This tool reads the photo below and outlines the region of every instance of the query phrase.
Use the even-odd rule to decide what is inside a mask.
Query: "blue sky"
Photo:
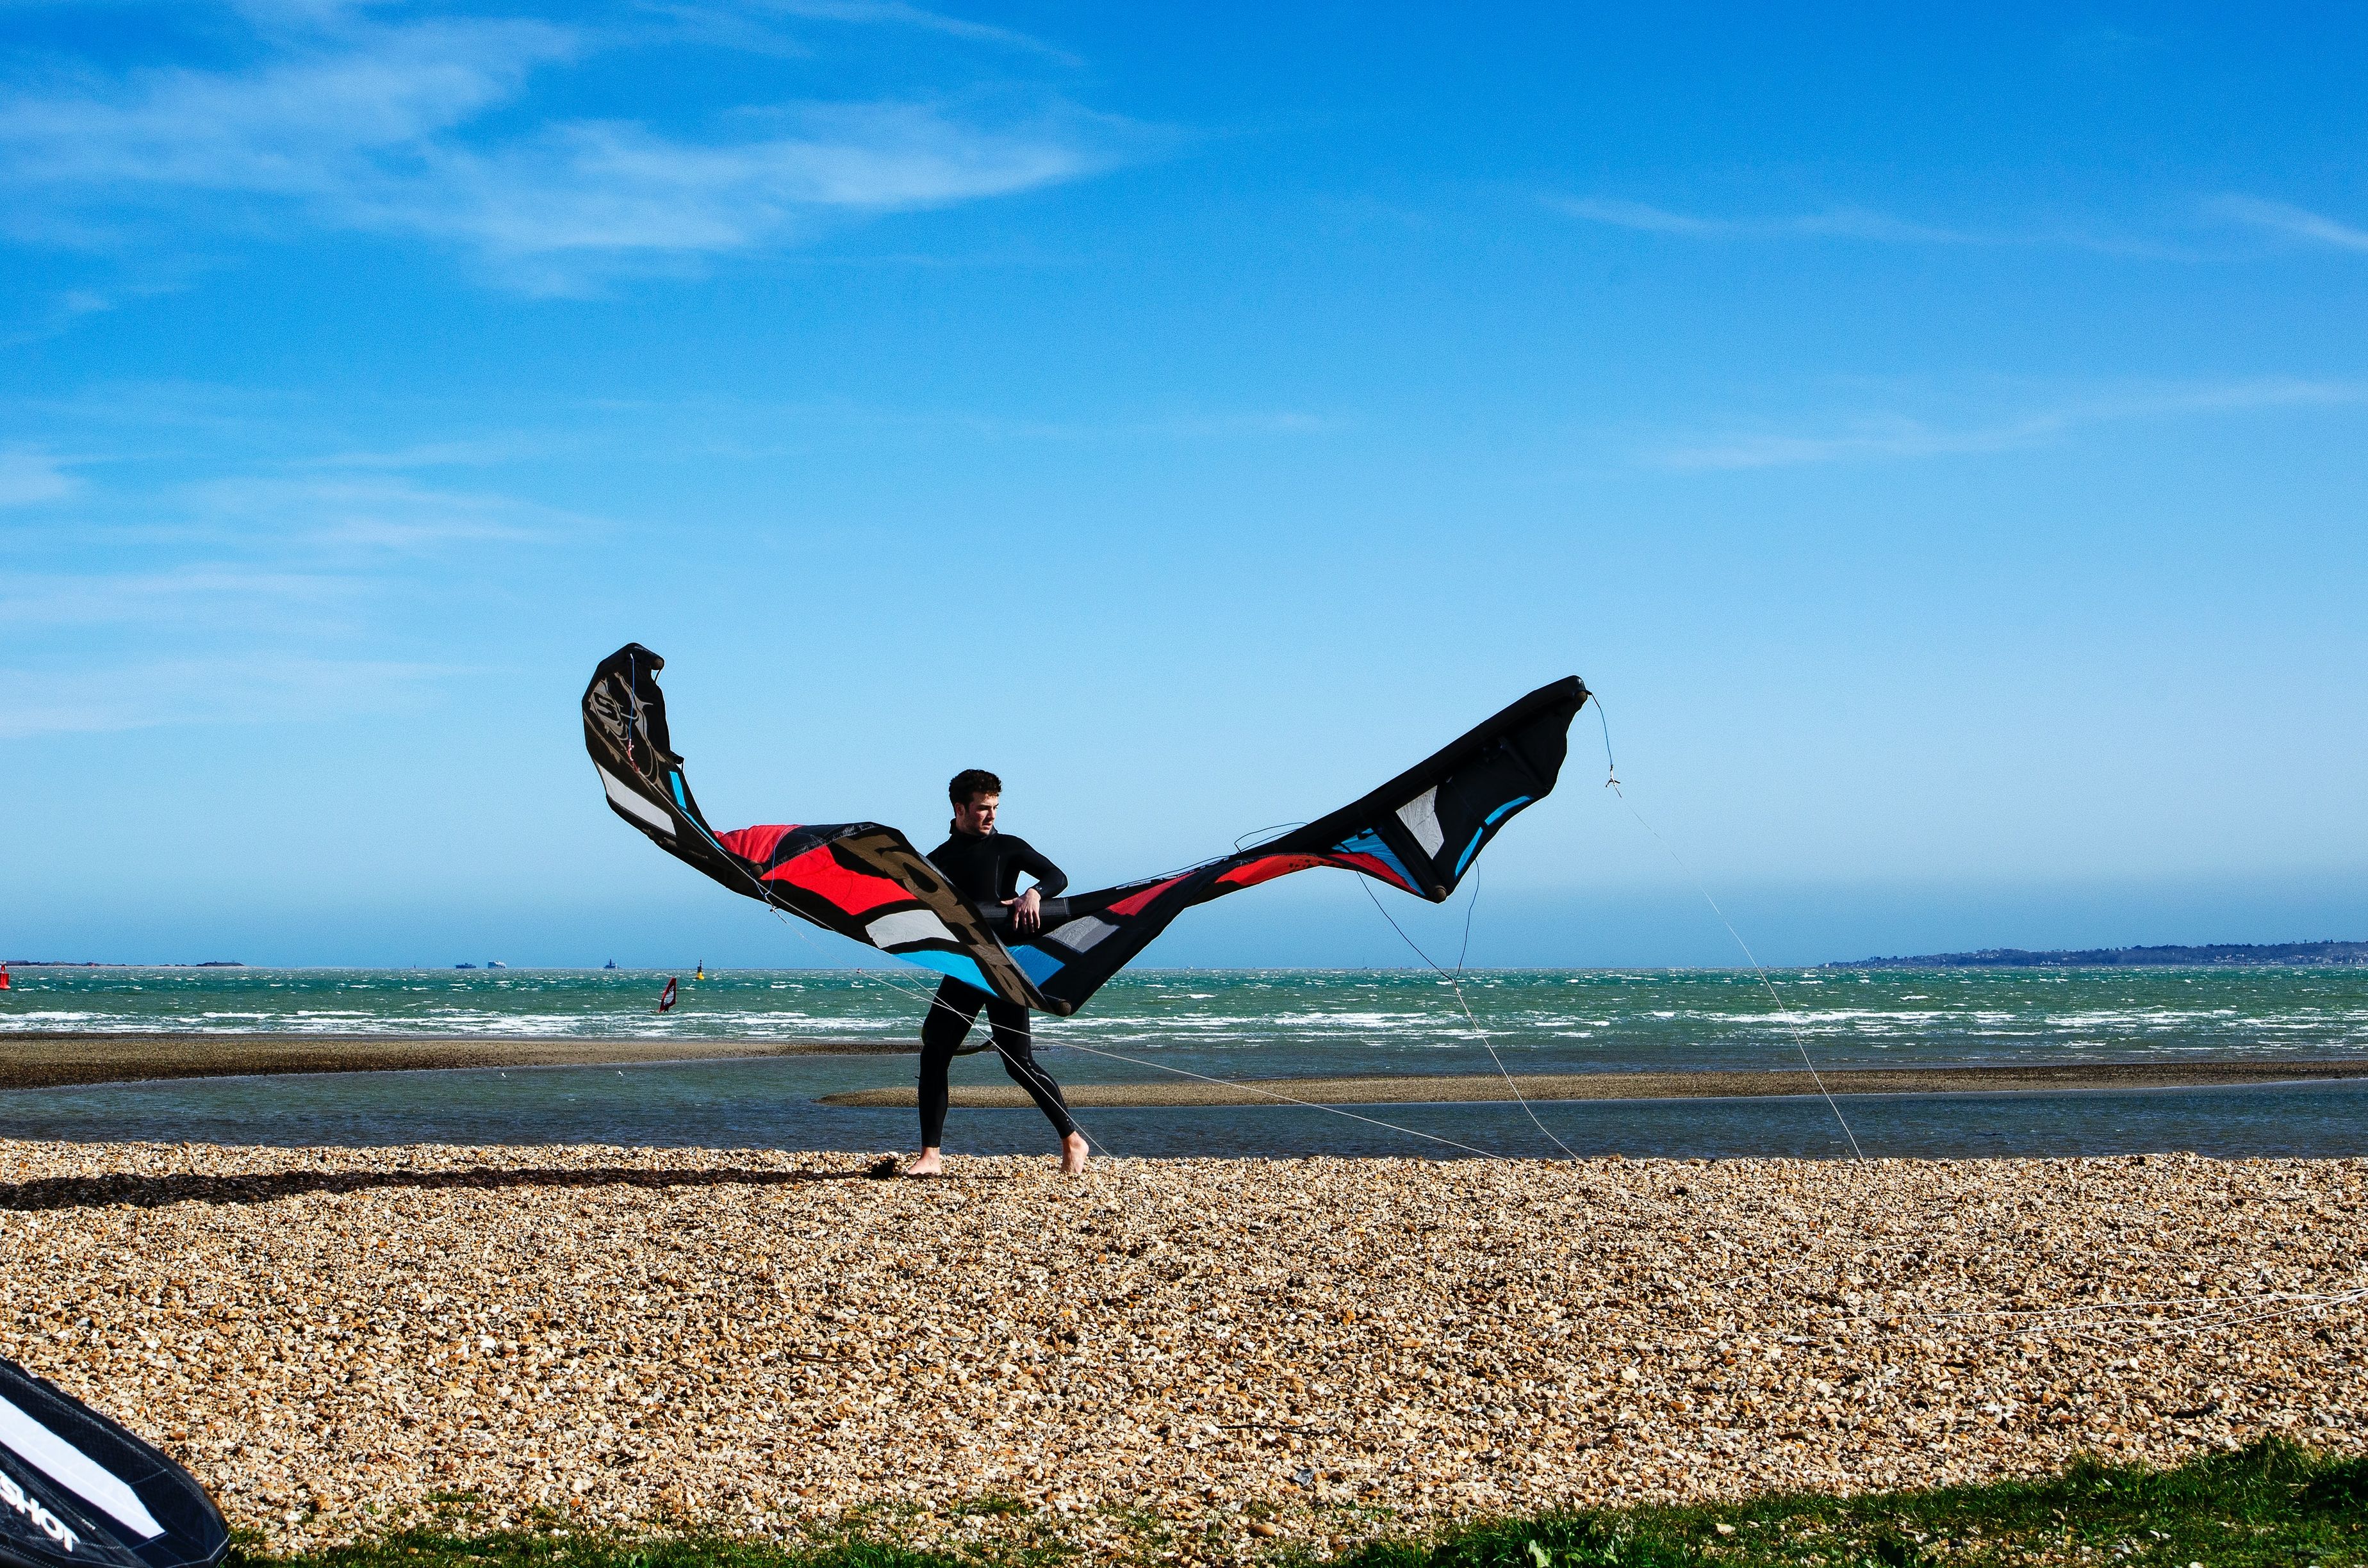
[[[1902,950],[2368,935],[2368,24],[2346,9],[1987,9],[1977,21],[1857,10],[972,6],[788,3],[526,7],[0,6],[0,733],[10,759],[0,920],[4,955],[315,962],[808,962],[837,959],[664,858],[608,814],[579,747],[574,705],[594,660],[630,638],[665,653],[677,742],[717,822],[879,819],[934,843],[948,774],[981,763],[1007,778],[1006,821],[1092,884],[1160,869],[1349,799],[1529,687],[1576,671],[1605,696],[1628,793],[1773,960]],[[1679,871],[1608,793],[1591,718],[1558,791],[1486,860],[1474,962],[1731,962],[1734,949]],[[1303,877],[1201,913],[1153,949],[1166,962],[1396,962],[1406,955],[1349,881]],[[1461,909],[1414,911],[1425,941],[1460,931]]]

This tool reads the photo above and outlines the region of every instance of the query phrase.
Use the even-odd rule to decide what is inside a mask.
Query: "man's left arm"
[[[1007,903],[1013,912],[1012,926],[1018,935],[1033,935],[1041,926],[1041,898],[1059,896],[1068,884],[1068,878],[1053,862],[1022,841],[1014,846],[1014,864],[1019,870],[1034,879],[1034,885]]]

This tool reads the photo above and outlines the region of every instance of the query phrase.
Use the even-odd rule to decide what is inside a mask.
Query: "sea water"
[[[1451,980],[1428,971],[1136,971],[1114,979],[1078,1017],[1036,1020],[1042,1059],[1065,1082],[1426,1074],[1762,1069],[1844,1067],[2368,1058],[2368,969],[2249,968],[1880,971],[1476,971]],[[1117,1154],[1592,1153],[1693,1157],[1847,1154],[1851,1135],[1867,1153],[2044,1155],[2181,1150],[2217,1154],[2368,1154],[2368,1083],[2213,1089],[1844,1096],[1839,1112],[1812,1098],[1555,1102],[1531,1108],[1497,1104],[1348,1107],[1344,1115],[1288,1106],[1102,1108],[1079,1113],[1090,1137]],[[418,1073],[368,1073],[180,1081],[0,1093],[0,1137],[292,1143],[590,1142],[872,1150],[910,1143],[912,1112],[819,1106],[823,1094],[911,1082],[912,1057],[849,1054],[603,1067],[449,1071],[426,1093]],[[58,1031],[322,1035],[370,1039],[435,1037],[894,1043],[912,1039],[931,986],[928,976],[837,971],[733,971],[681,980],[678,1006],[655,1012],[663,975],[646,971],[35,968],[0,996],[0,1035]],[[1011,1153],[1050,1145],[1034,1110],[955,1112],[950,1148]],[[992,1053],[957,1062],[956,1081],[1001,1082]]]

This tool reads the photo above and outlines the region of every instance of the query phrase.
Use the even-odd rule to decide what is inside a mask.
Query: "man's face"
[[[968,801],[954,804],[954,822],[958,830],[970,835],[984,835],[993,832],[999,804],[999,794],[980,793],[973,795]]]

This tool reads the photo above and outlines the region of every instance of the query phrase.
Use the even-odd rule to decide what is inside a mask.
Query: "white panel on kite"
[[[953,934],[934,912],[922,909],[895,913],[869,922],[865,928],[873,943],[883,949],[892,949],[896,946],[928,940],[955,941]]]
[[[654,828],[671,835],[677,832],[672,817],[627,787],[606,769],[596,763],[596,770],[599,772],[608,798],[621,811]]]
[[[1440,854],[1444,845],[1444,835],[1436,817],[1437,785],[1435,785],[1398,809],[1395,814],[1427,853],[1434,858]]]
[[[1116,925],[1091,915],[1085,915],[1067,923],[1046,934],[1046,938],[1076,952],[1085,952],[1120,928]]]

